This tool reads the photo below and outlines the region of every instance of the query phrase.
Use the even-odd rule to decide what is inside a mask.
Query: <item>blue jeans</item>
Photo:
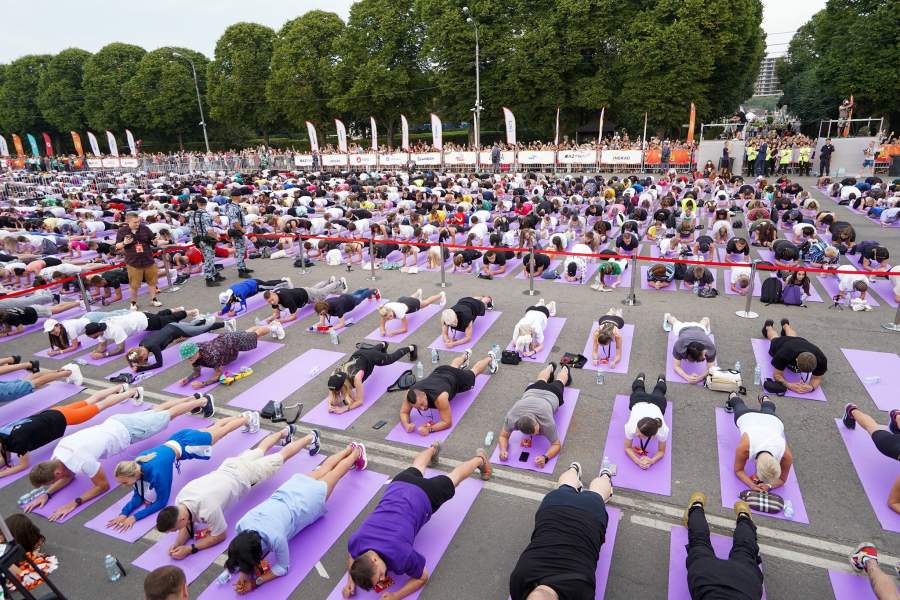
[[[374,294],[374,290],[369,288],[362,288],[349,293],[354,299],[355,303],[354,306],[358,305],[368,298]]]

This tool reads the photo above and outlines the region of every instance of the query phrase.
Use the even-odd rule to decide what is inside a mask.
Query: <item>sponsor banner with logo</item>
[[[642,150],[603,150],[601,156],[601,163],[606,164],[640,164],[642,161]]]
[[[515,157],[514,151],[501,151],[500,163],[509,165],[513,164]],[[491,150],[487,150],[485,151],[481,151],[479,155],[479,161],[481,165],[492,165],[491,154]]]
[[[88,167],[92,169],[99,168],[103,168],[103,160],[99,158],[88,158],[87,163]]]
[[[126,168],[138,168],[139,162],[137,158],[119,158],[121,167]]]
[[[528,165],[539,164],[555,164],[555,151],[519,151],[517,158],[518,164]]]
[[[112,157],[102,158],[102,168],[117,168],[120,166],[120,162],[118,158]]]
[[[476,152],[463,152],[456,151],[445,153],[444,158],[445,165],[474,165],[476,162],[477,156]]]
[[[376,166],[378,155],[374,153],[364,153],[362,154],[349,154],[349,162],[350,166]]]
[[[381,166],[404,166],[408,159],[408,154],[404,152],[398,152],[396,153],[384,154],[380,155],[380,162]]]
[[[582,164],[597,163],[597,150],[566,150],[558,152],[558,160],[560,164]]]
[[[294,155],[294,165],[301,167],[311,167],[313,164],[313,157],[310,153],[306,155]]]
[[[347,154],[325,154],[321,156],[321,164],[324,166],[347,166]]]
[[[412,158],[416,165],[437,166],[441,165],[441,153],[433,152],[429,153],[416,153],[412,154]]]

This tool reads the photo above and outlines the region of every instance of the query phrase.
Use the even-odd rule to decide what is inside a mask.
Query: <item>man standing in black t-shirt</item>
[[[573,600],[594,599],[596,592],[595,572],[601,547],[604,542],[608,521],[606,504],[613,491],[612,480],[615,470],[614,464],[604,467],[585,491],[581,479],[582,467],[574,461],[558,480],[558,487],[545,496],[535,516],[535,524],[530,543],[523,552],[509,578],[510,600]]]
[[[788,389],[796,393],[810,393],[819,387],[823,377],[827,370],[827,359],[823,352],[815,345],[798,335],[787,319],[781,319],[782,328],[780,334],[776,332],[773,320],[766,320],[763,329],[763,334],[770,342],[769,354],[772,358],[773,379],[784,384]],[[796,383],[788,382],[783,375],[786,368],[800,374],[802,381]]]
[[[830,176],[830,163],[831,157],[835,149],[831,141],[831,138],[828,138],[820,149],[819,152],[820,162],[819,173],[819,177]]]

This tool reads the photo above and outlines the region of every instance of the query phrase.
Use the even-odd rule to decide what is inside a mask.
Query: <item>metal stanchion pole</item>
[[[299,246],[298,250],[298,254],[300,265],[299,269],[300,274],[304,275],[307,273],[306,266],[305,249],[303,240],[302,235],[298,235],[298,242]]]
[[[370,260],[369,262],[371,267],[370,272],[371,274],[369,278],[370,281],[375,281],[378,279],[375,275],[375,264],[374,241],[374,233],[370,237],[369,248]]]
[[[629,294],[621,303],[628,306],[639,306],[640,304],[636,297],[636,289],[638,277],[637,256],[633,254],[631,262],[631,267],[632,271],[631,276],[631,284]]]
[[[757,265],[756,261],[751,261],[750,284],[750,291],[748,292],[744,310],[736,311],[736,315],[742,318],[753,319],[758,318],[758,314],[750,310],[755,284],[757,269]]]
[[[445,254],[443,241],[439,245],[441,253],[440,256],[440,268],[441,280],[438,286],[442,288],[447,288],[450,284],[446,283],[445,270],[445,260],[444,258]]]
[[[886,322],[882,324],[882,328],[889,331],[900,333],[900,304],[898,304],[897,310],[895,314],[893,322]]]
[[[86,289],[82,276],[79,274],[75,276],[81,293],[83,302],[85,306],[85,310],[90,311],[90,297]]]
[[[534,284],[534,280],[535,260],[534,249],[535,251],[533,240],[530,246],[529,263],[529,289],[524,291],[523,290],[523,294],[531,296],[535,295]]]

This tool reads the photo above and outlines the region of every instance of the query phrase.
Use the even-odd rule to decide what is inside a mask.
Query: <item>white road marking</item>
[[[320,577],[326,579],[330,579],[329,575],[320,560],[315,564],[315,568]]]

